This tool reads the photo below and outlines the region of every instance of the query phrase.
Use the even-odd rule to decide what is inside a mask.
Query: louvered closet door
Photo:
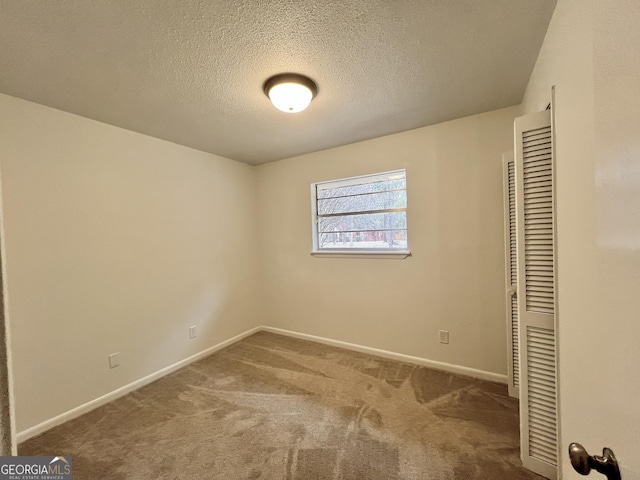
[[[517,201],[518,315],[519,321],[521,457],[525,467],[551,479],[557,478],[558,449],[557,444],[557,420],[555,298],[553,154],[550,110],[515,119],[515,148]]]
[[[503,186],[504,208],[505,244],[505,285],[508,353],[508,390],[511,397],[519,398],[519,377],[520,373],[519,360],[519,343],[518,339],[519,333],[517,302],[517,261],[516,238],[517,234],[516,225],[516,184],[514,156],[513,152],[503,153]]]

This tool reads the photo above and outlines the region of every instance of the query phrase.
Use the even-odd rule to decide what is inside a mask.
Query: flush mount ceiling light
[[[316,95],[318,90],[317,85],[309,78],[300,74],[286,73],[273,76],[266,80],[263,87],[264,92],[270,99],[275,107],[280,110],[287,113],[294,113],[299,112],[307,108],[311,101]]]

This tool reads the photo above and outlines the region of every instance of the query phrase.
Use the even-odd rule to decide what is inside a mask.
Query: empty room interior
[[[576,479],[591,472],[592,478],[640,479],[639,401],[640,265],[640,2],[623,0],[243,1],[87,1],[0,0],[0,144],[2,292],[0,439],[3,466],[11,457],[52,456],[72,469],[75,479]]]

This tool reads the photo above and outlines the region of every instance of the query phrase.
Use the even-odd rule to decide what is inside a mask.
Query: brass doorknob
[[[582,475],[588,475],[592,469],[604,475],[610,480],[621,480],[621,476],[618,464],[614,454],[612,450],[604,447],[602,456],[593,456],[589,455],[585,448],[581,445],[577,443],[571,443],[569,447],[569,455],[573,468]]]

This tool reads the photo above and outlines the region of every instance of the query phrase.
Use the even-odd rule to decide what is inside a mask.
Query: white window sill
[[[348,250],[322,250],[320,251],[312,251],[310,255],[318,257],[341,258],[351,258],[396,259],[404,259],[411,256],[411,250],[379,251]]]

